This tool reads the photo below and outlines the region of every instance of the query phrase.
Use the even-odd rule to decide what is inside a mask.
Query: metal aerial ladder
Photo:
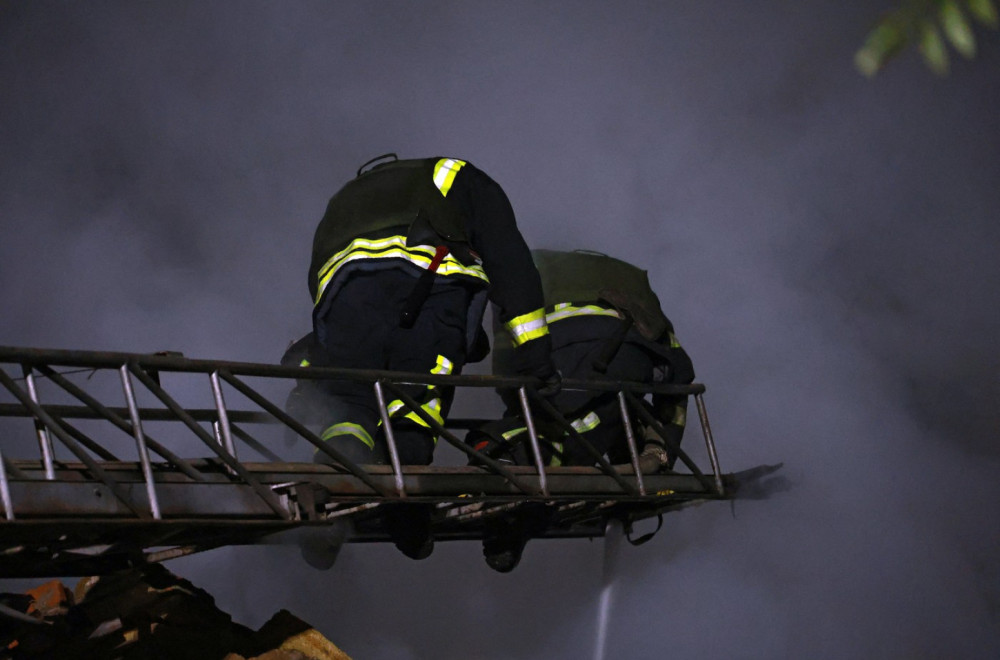
[[[530,380],[494,376],[421,374],[188,359],[177,353],[139,354],[0,347],[0,577],[95,575],[147,562],[157,562],[226,545],[252,544],[280,531],[345,521],[351,526],[347,542],[389,541],[379,509],[409,502],[433,504],[432,533],[436,541],[481,539],[486,520],[530,503],[544,503],[552,513],[548,527],[535,536],[543,538],[603,537],[609,521],[620,520],[628,530],[636,520],[661,519],[663,513],[703,501],[732,498],[739,479],[721,473],[700,383],[685,386],[607,381],[564,381],[563,388],[610,393],[618,399],[631,464],[611,465],[593,449],[596,467],[555,467],[544,465],[536,423],[542,420],[587,443],[545,398],[537,395]],[[287,394],[296,379],[342,379],[369,383],[378,401],[391,465],[357,465],[323,442],[314,430],[272,401]],[[498,387],[517,392],[535,465],[511,467],[470,449],[457,434],[489,420],[457,417],[439,425],[400,387],[404,384],[454,386],[458,395],[490,397]],[[678,458],[678,473],[642,475],[633,421],[659,426],[641,400],[652,393],[693,395],[710,468],[703,469],[680,447],[669,448]],[[468,464],[420,466],[400,465],[386,399],[398,399],[437,432]],[[278,453],[295,446],[324,454],[326,464],[314,461],[312,455],[285,461]],[[239,399],[241,410],[226,404]],[[305,440],[292,446],[289,436]]]

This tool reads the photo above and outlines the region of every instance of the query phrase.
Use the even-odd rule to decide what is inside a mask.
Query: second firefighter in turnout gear
[[[556,373],[550,358],[551,345],[544,314],[540,279],[504,191],[493,179],[467,161],[440,157],[400,161],[392,154],[366,163],[352,179],[331,198],[315,234],[309,276],[317,366],[458,375],[465,363],[484,359],[489,345],[480,323],[487,300],[492,300],[516,346],[511,364],[514,372],[550,380]],[[373,387],[367,382],[331,381],[321,384],[330,401],[321,438],[354,462],[372,464],[389,462]],[[430,464],[437,438],[427,422],[397,399],[386,403],[402,464]],[[438,423],[446,417],[454,393],[451,388],[410,384],[403,389]]]
[[[693,364],[675,336],[673,326],[661,310],[660,301],[649,285],[647,272],[630,264],[596,252],[536,250],[532,254],[542,278],[547,321],[553,341],[553,360],[565,379],[602,379],[651,383],[691,384],[694,378]],[[630,461],[617,394],[563,390],[553,401],[577,431],[613,464]],[[649,473],[671,468],[676,458],[668,449],[679,446],[685,428],[687,395],[653,395],[645,404],[659,422],[665,438],[652,426],[639,424],[639,419],[630,420],[640,430],[641,469]],[[525,425],[517,414],[513,414],[470,435],[470,442],[498,458],[530,465]],[[559,431],[544,433],[543,458],[551,465],[594,465],[596,456],[572,436]],[[513,355],[499,339],[494,350],[494,373],[511,374]]]

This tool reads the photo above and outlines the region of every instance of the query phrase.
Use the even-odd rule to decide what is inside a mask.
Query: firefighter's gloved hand
[[[536,386],[538,392],[547,398],[554,397],[561,390],[561,377],[551,357],[551,338],[546,335],[540,338],[527,342],[516,349],[513,364],[516,375],[523,378],[536,378],[542,382]]]
[[[641,474],[650,475],[655,474],[669,464],[669,457],[665,449],[659,444],[652,442],[647,442],[639,456],[639,463]]]
[[[543,382],[538,386],[537,391],[540,395],[548,399],[555,397],[561,390],[561,384],[562,378],[560,373],[551,362],[531,374]]]

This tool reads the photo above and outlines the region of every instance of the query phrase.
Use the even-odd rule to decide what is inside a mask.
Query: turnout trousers
[[[325,364],[334,367],[442,374],[460,373],[466,358],[468,312],[473,292],[471,285],[438,275],[411,329],[400,327],[400,315],[417,279],[417,275],[405,269],[393,267],[352,273],[326,304],[322,315],[314,320],[314,330]],[[322,387],[329,402],[323,440],[355,462],[371,464],[389,463],[389,456],[374,388],[372,382],[340,380],[323,382]],[[431,462],[437,437],[428,424],[386,388],[386,402],[401,463],[426,465]],[[400,386],[429,415],[440,422],[447,416],[454,394],[453,388],[412,384]],[[316,461],[330,461],[324,453],[318,451]]]
[[[601,393],[565,390],[555,397],[554,403],[580,434],[612,463],[624,463],[630,461],[617,394],[613,392]],[[597,374],[592,364],[600,356],[606,342],[602,339],[568,343],[555,346],[552,356],[564,378],[585,380],[600,377],[632,382],[652,382],[654,363],[648,352],[628,342],[622,344],[604,374]],[[565,465],[594,465],[597,459],[583,444],[567,434],[555,447],[564,454],[560,462]],[[632,419],[634,428],[638,428]]]

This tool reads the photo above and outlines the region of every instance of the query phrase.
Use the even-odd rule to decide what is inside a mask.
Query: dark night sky
[[[182,350],[187,356],[272,362],[309,324],[305,277],[312,234],[329,196],[369,157],[392,150],[405,157],[445,155],[468,158],[505,186],[532,247],[597,249],[646,267],[703,381],[725,471],[782,461],[792,489],[766,501],[708,505],[671,515],[653,543],[622,549],[609,635],[614,657],[990,658],[1000,656],[1000,504],[998,432],[1000,297],[1000,37],[978,29],[981,49],[975,62],[954,61],[950,77],[936,78],[909,52],[872,81],[857,74],[850,59],[869,26],[891,2],[476,2],[27,3],[5,1],[0,10],[0,345],[129,351]],[[414,563],[390,548],[348,545],[333,570],[317,573],[284,547],[225,549],[167,565],[211,592],[238,621],[256,626],[282,606],[309,620],[356,658],[569,658],[592,654],[603,546],[601,542],[531,543],[517,572],[503,576],[488,570],[475,543],[440,544],[431,559]]]

